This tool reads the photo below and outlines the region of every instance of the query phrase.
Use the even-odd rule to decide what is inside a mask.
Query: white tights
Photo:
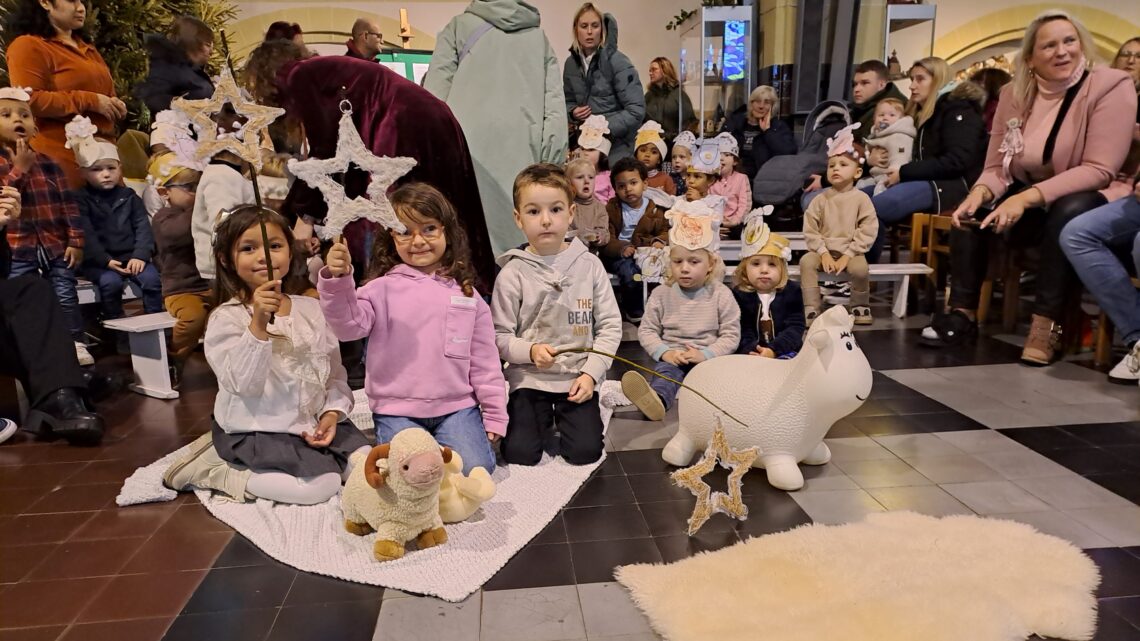
[[[313,505],[327,501],[339,492],[343,480],[347,479],[353,467],[350,461],[343,474],[327,473],[311,477],[296,477],[283,472],[253,472],[248,481],[246,491],[258,497],[282,503],[305,505]],[[359,448],[366,452],[370,447]]]

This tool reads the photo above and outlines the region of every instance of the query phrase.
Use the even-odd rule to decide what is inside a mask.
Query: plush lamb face
[[[816,320],[808,332],[805,342],[816,350],[825,374],[827,391],[816,400],[827,404],[830,410],[825,415],[836,412],[836,418],[840,418],[856,410],[869,396],[872,385],[872,371],[852,332],[853,324],[852,318],[842,306],[836,306],[829,309]]]
[[[437,489],[444,474],[444,464],[450,461],[452,454],[450,448],[439,446],[429,433],[419,427],[398,432],[390,443],[375,446],[365,460],[365,478],[370,486],[377,489],[387,485],[399,494],[403,488],[419,492]]]

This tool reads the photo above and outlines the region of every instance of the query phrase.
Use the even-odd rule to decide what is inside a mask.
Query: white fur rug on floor
[[[539,465],[500,467],[492,474],[497,486],[496,496],[467,521],[446,526],[449,538],[447,544],[419,552],[413,545],[402,559],[382,563],[375,561],[372,551],[375,535],[360,537],[345,532],[338,496],[323,504],[312,506],[281,505],[265,500],[242,504],[214,498],[209,491],[197,491],[198,498],[211,513],[275,559],[303,571],[436,597],[457,603],[476,591],[552,520],[603,460],[589,466],[573,466],[545,455]],[[116,502],[121,506],[148,502],[173,500],[176,494],[161,485],[162,472],[187,448],[183,448],[135,471],[125,482]],[[350,417],[361,429],[372,429],[371,418],[361,391],[357,393],[357,407],[366,410]],[[607,425],[612,411],[602,406],[603,423]]]
[[[665,565],[634,564],[617,569],[616,579],[628,589],[657,632],[670,641],[706,641],[712,639],[890,641],[1016,641],[1035,635],[1076,640],[1092,639],[1096,626],[1096,590],[1100,580],[1096,564],[1070,543],[1020,523],[970,516],[930,517],[904,511],[869,515],[864,522],[835,526],[811,525],[762,537]]]

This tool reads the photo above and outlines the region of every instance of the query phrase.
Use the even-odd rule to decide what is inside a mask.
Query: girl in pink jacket
[[[752,210],[752,191],[750,182],[747,176],[737,170],[740,163],[739,145],[731,133],[724,132],[713,138],[719,147],[721,155],[720,179],[711,186],[710,193],[724,197],[726,202],[721,229],[722,238],[732,234],[731,229],[742,226],[744,216]],[[735,236],[740,237],[738,232]]]
[[[489,307],[473,288],[474,274],[465,233],[454,207],[437,189],[422,183],[409,183],[389,196],[397,216],[407,229],[403,232],[392,231],[376,237],[368,282],[356,289],[352,277],[351,257],[345,244],[337,242],[330,250],[318,281],[321,307],[329,325],[341,342],[368,338],[366,389],[379,443],[389,442],[400,430],[419,426],[430,432],[439,443],[462,455],[465,475],[477,466],[493,472],[496,458],[491,445],[507,433],[506,391]]]

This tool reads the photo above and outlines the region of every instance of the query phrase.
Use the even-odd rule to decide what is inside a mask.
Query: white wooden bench
[[[76,287],[79,305],[93,304],[99,301],[100,295],[97,287],[91,282],[85,279],[78,279]],[[129,300],[141,297],[141,288],[132,281],[126,280],[124,283],[123,300]]]
[[[165,335],[165,330],[174,326],[177,320],[166,312],[145,314],[105,321],[104,326],[110,329],[128,333],[133,370],[136,382],[129,386],[132,391],[159,399],[173,399],[179,397],[179,392],[172,388]]]

